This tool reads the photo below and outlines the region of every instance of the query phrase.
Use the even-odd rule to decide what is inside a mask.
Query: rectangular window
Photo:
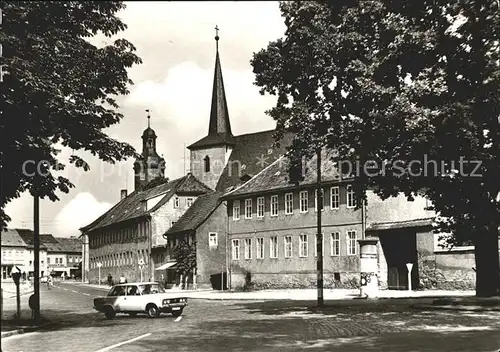
[[[193,202],[193,198],[187,198],[186,201],[186,207],[188,208],[192,206]]]
[[[284,241],[284,246],[285,258],[290,258],[292,255],[292,236],[285,236]]]
[[[240,202],[239,200],[235,200],[233,203],[233,220],[239,220],[240,216]]]
[[[239,239],[233,239],[232,242],[232,259],[235,260],[239,260],[240,258],[240,243]]]
[[[317,256],[317,251],[318,239],[317,235],[315,235],[315,256]],[[322,236],[322,254],[324,257],[324,246],[325,248],[324,243],[325,243],[324,234]]]
[[[353,208],[356,206],[356,202],[354,190],[351,185],[348,185],[347,188],[347,208]]]
[[[300,212],[302,213],[306,213],[308,210],[308,191],[302,191],[299,193],[300,205]]]
[[[319,210],[318,209],[318,205],[317,188],[315,191],[315,211]],[[322,209],[323,212],[324,210],[324,189],[321,189],[321,195],[323,200],[321,209]]]
[[[174,208],[179,208],[179,198],[180,197],[176,196],[174,198]]]
[[[278,238],[276,237],[271,237],[270,240],[270,258],[277,258],[278,256]]]
[[[293,193],[286,193],[285,196],[285,214],[287,214],[288,215],[293,213]]]
[[[210,232],[209,235],[209,246],[212,247],[216,247],[218,244],[218,234],[213,232]]]
[[[264,217],[264,197],[258,197],[257,200],[257,217],[261,218]]]
[[[352,230],[347,232],[348,247],[347,254],[350,255],[356,255],[357,253],[357,248],[356,231]]]
[[[270,216],[278,216],[278,196],[276,195],[272,195],[270,201],[270,209],[271,213]]]
[[[252,259],[252,240],[250,237],[249,239],[245,239],[245,243],[244,254],[245,259]]]
[[[339,209],[340,200],[339,191],[339,187],[337,186],[333,187],[331,187],[330,192],[331,193],[330,204],[332,210],[337,209]]]
[[[330,242],[331,248],[331,256],[339,256],[340,254],[340,233],[338,232],[336,232],[331,234],[331,244]]]
[[[264,257],[264,238],[257,238],[256,258],[259,259],[263,259]]]
[[[251,219],[252,217],[252,199],[246,199],[245,202],[245,219]]]
[[[307,257],[308,255],[308,236],[306,235],[300,235],[299,238],[299,257]]]

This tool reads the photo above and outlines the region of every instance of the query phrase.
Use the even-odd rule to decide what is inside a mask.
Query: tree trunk
[[[500,295],[500,273],[499,256],[498,233],[498,229],[496,224],[490,226],[488,230],[483,234],[479,235],[475,240],[475,251],[476,273],[476,296],[481,297],[490,297]]]

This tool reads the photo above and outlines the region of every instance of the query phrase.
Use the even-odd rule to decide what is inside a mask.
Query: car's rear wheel
[[[146,307],[146,310],[148,317],[153,318],[155,318],[159,316],[160,314],[160,312],[156,305],[152,304],[151,304]]]
[[[104,313],[107,319],[113,319],[116,315],[116,313],[112,307],[107,307]]]
[[[132,312],[128,313],[130,317],[136,317],[137,316],[137,312]]]
[[[171,313],[173,317],[178,317],[182,315],[183,310],[181,309],[182,310],[172,311],[172,313]]]

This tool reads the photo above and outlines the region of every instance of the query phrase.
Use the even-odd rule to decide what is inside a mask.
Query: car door
[[[144,310],[141,306],[141,295],[137,286],[138,285],[127,285],[125,290],[126,292],[126,297],[125,295],[122,311],[138,312]]]
[[[112,302],[109,302],[113,305],[113,309],[117,312],[123,311],[122,307],[124,306],[126,297],[125,295],[125,291],[124,287],[120,286],[116,286],[108,295],[108,297],[112,299]]]

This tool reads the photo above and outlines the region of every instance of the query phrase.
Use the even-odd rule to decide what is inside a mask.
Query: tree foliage
[[[294,132],[294,141],[290,150],[292,158],[311,157],[318,145],[338,149],[340,160],[372,165],[372,171],[356,174],[355,187],[358,198],[364,198],[366,188],[373,188],[383,199],[404,192],[410,200],[417,194],[428,196],[439,215],[438,220],[439,231],[453,233],[452,242],[473,241],[476,249],[477,295],[493,295],[499,292],[498,228],[500,224],[500,89],[500,15],[499,2],[494,0],[482,1],[465,0],[365,1],[344,0],[325,2],[281,2],[281,9],[287,29],[285,38],[269,43],[268,47],[255,54],[252,63],[261,92],[277,96],[277,105],[268,112],[277,122],[277,138],[286,130]]]
[[[196,242],[190,243],[186,240],[181,240],[174,248],[172,254],[176,261],[176,268],[177,272],[181,274],[185,277],[189,274],[194,272],[196,268]]]
[[[142,61],[135,53],[135,47],[125,39],[117,39],[111,44],[100,47],[90,44],[89,39],[99,34],[109,38],[124,30],[126,26],[115,14],[126,6],[118,1],[86,2],[69,1],[19,2],[2,2],[3,21],[0,37],[3,48],[2,62],[4,72],[1,93],[2,105],[0,127],[2,189],[0,199],[0,226],[5,226],[10,219],[4,210],[6,204],[28,190],[53,201],[58,200],[57,191],[68,192],[73,185],[70,180],[54,175],[55,171],[64,169],[65,161],[60,159],[56,145],[60,144],[76,151],[85,150],[107,162],[113,163],[131,156],[137,156],[132,146],[109,137],[104,130],[120,121],[123,117],[117,110],[116,96],[129,94],[128,86],[133,83],[128,77],[127,68]],[[68,161],[77,167],[89,170],[88,162],[73,154]]]

